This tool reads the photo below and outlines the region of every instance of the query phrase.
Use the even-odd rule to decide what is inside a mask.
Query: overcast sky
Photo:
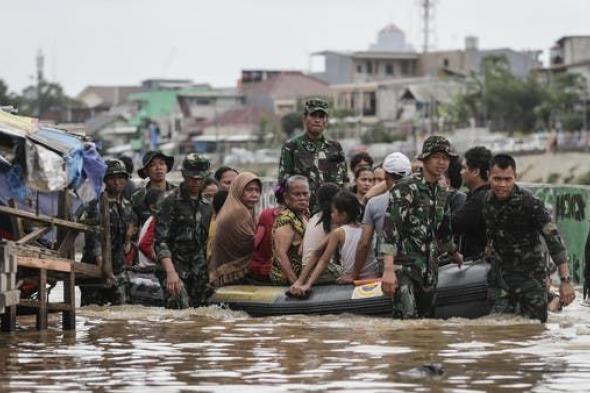
[[[186,78],[219,86],[234,86],[242,68],[309,69],[312,65],[309,54],[321,50],[358,50],[368,48],[379,29],[389,23],[394,23],[406,32],[406,39],[419,49],[422,38],[419,0],[16,0],[0,0],[0,76],[12,90],[19,90],[31,83],[35,70],[35,57],[40,48],[45,55],[45,74],[47,79],[59,81],[69,95],[76,95],[88,84],[137,84],[143,79],[155,77]],[[481,48],[510,47],[516,49],[541,49],[545,51],[562,35],[590,34],[590,0],[437,0],[433,20],[433,49],[463,48],[465,35],[478,35]]]

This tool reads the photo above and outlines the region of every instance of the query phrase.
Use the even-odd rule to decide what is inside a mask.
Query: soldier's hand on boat
[[[337,283],[340,284],[348,284],[353,283],[353,278],[351,274],[344,274],[339,277],[338,276]]]
[[[566,282],[562,282],[560,285],[559,289],[559,293],[561,301],[561,303],[565,306],[566,306],[572,303],[575,298],[575,292],[573,288],[570,283]]]
[[[385,269],[381,281],[381,287],[384,294],[388,295],[393,297],[397,289],[398,284],[397,275],[393,269]]]
[[[166,273],[166,287],[168,292],[173,295],[180,295],[182,288],[183,285],[176,271],[171,271]]]
[[[451,261],[456,264],[459,266],[460,268],[463,262],[463,255],[457,251],[452,254],[450,254]]]

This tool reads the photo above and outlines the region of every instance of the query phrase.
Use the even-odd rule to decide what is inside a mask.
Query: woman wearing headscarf
[[[239,174],[230,186],[229,194],[217,218],[217,225],[216,236],[213,242],[213,250],[209,267],[210,284],[216,287],[237,283],[244,279],[248,271],[250,261],[254,252],[256,229],[256,222],[254,208],[259,203],[262,186],[261,182],[257,176],[249,172],[244,172]]]

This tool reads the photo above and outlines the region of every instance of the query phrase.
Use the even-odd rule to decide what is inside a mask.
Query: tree
[[[298,130],[303,130],[303,121],[301,113],[294,112],[286,114],[282,117],[281,122],[282,129],[285,134],[290,137]]]
[[[364,133],[361,137],[361,141],[363,144],[384,143],[390,143],[398,140],[402,140],[405,138],[401,135],[397,135],[390,133],[382,122],[378,122]]]
[[[7,85],[4,81],[0,79],[0,107],[3,106],[16,106],[18,100],[15,94],[14,93],[10,93]]]
[[[75,101],[71,99],[64,93],[62,86],[58,83],[41,80],[38,85],[32,85],[25,88],[22,92],[19,102],[19,111],[23,114],[42,118],[51,112],[62,112],[67,110]]]

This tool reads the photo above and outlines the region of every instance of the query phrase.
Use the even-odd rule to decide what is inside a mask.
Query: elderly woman
[[[232,183],[229,189],[229,194],[217,218],[217,224],[216,236],[213,242],[213,246],[209,269],[210,283],[216,287],[242,282],[248,272],[248,266],[254,252],[256,229],[256,222],[254,210],[260,199],[262,184],[256,175],[248,172],[243,172],[238,175]]]
[[[308,213],[310,196],[309,184],[306,178],[298,174],[287,179],[285,183],[284,200],[285,208],[276,219],[273,228],[273,264],[270,277],[271,281],[274,285],[289,285],[294,283],[297,279],[302,270],[302,242],[306,224],[306,214]]]

